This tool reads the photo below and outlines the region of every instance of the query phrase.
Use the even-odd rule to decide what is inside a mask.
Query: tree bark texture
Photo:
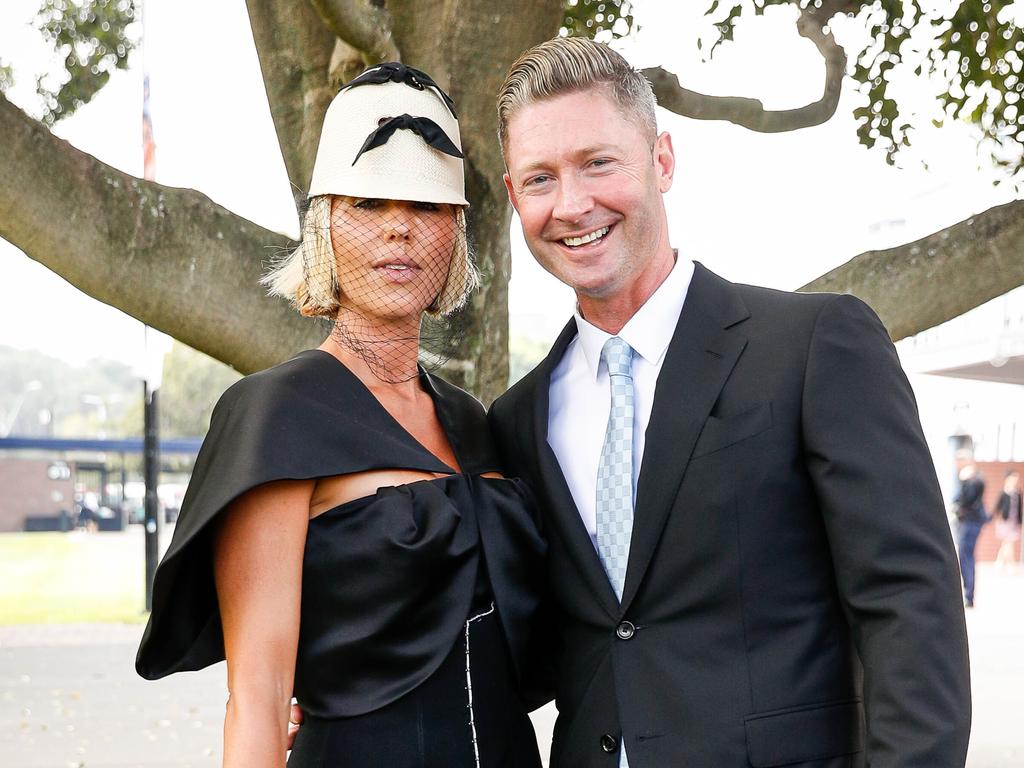
[[[804,286],[800,291],[828,291],[854,294],[868,303],[878,313],[894,341],[913,335],[953,318],[1024,283],[1024,201],[1019,200],[990,209],[917,241],[889,249],[864,253]]]
[[[372,0],[310,0],[313,6],[324,21],[337,37],[345,41],[355,49],[365,51],[368,58],[375,62],[399,59],[400,55],[391,38],[390,23],[387,11],[379,3]]]
[[[127,175],[74,148],[0,96],[0,132],[5,146],[0,155],[0,235],[92,297],[117,308],[244,373],[262,369],[322,340],[324,328],[290,310],[284,301],[266,296],[258,281],[264,260],[290,245],[289,239],[235,215],[196,191],[163,186]],[[41,312],[59,311],[40,297],[38,307]]]

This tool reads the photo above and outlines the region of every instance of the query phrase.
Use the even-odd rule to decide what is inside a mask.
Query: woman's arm
[[[313,481],[281,481],[254,488],[231,504],[214,539],[214,570],[224,637],[229,692],[224,731],[224,768],[284,767],[289,713],[299,629],[302,566]]]

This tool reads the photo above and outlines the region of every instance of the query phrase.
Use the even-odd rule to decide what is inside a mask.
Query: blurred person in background
[[[989,518],[984,508],[983,501],[985,481],[972,462],[964,466],[959,473],[960,486],[953,502],[955,518],[956,541],[963,586],[965,607],[974,607],[975,589],[975,574],[976,570],[975,555],[976,544],[982,528]]]
[[[1020,474],[1012,469],[1006,475],[1003,488],[998,499],[993,517],[996,523],[996,534],[1001,543],[995,562],[1001,567],[1010,566],[1016,561],[1020,546],[1022,523],[1022,496],[1020,488]]]

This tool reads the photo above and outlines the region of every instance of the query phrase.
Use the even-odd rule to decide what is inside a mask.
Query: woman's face
[[[365,314],[394,320],[411,316],[417,317],[435,301],[446,283],[458,229],[455,207],[451,205],[335,196],[331,204],[331,236],[341,294],[341,306]]]

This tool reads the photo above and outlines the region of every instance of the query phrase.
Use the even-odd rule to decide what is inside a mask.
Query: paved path
[[[120,625],[72,625],[63,627],[0,628],[0,765],[11,768],[211,768],[219,765],[223,706],[226,696],[223,664],[200,673],[180,674],[152,684],[134,675],[133,654],[143,628]]]
[[[1019,567],[1010,572],[1000,572],[990,565],[980,566],[976,588],[976,607],[967,611],[967,621],[970,640],[973,696],[973,721],[971,745],[967,764],[969,768],[1024,768],[1024,572]]]
[[[179,674],[158,682],[145,682],[135,675],[131,663],[142,627],[115,625],[72,625],[56,627],[0,627],[0,765],[6,768],[211,768],[219,765],[223,708],[226,696],[223,664],[198,673]],[[974,724],[968,768],[1022,768],[1024,764],[1024,571],[1003,574],[983,565],[979,573],[977,607],[968,613],[974,684]],[[544,752],[549,742],[553,710],[546,708],[535,721]]]

